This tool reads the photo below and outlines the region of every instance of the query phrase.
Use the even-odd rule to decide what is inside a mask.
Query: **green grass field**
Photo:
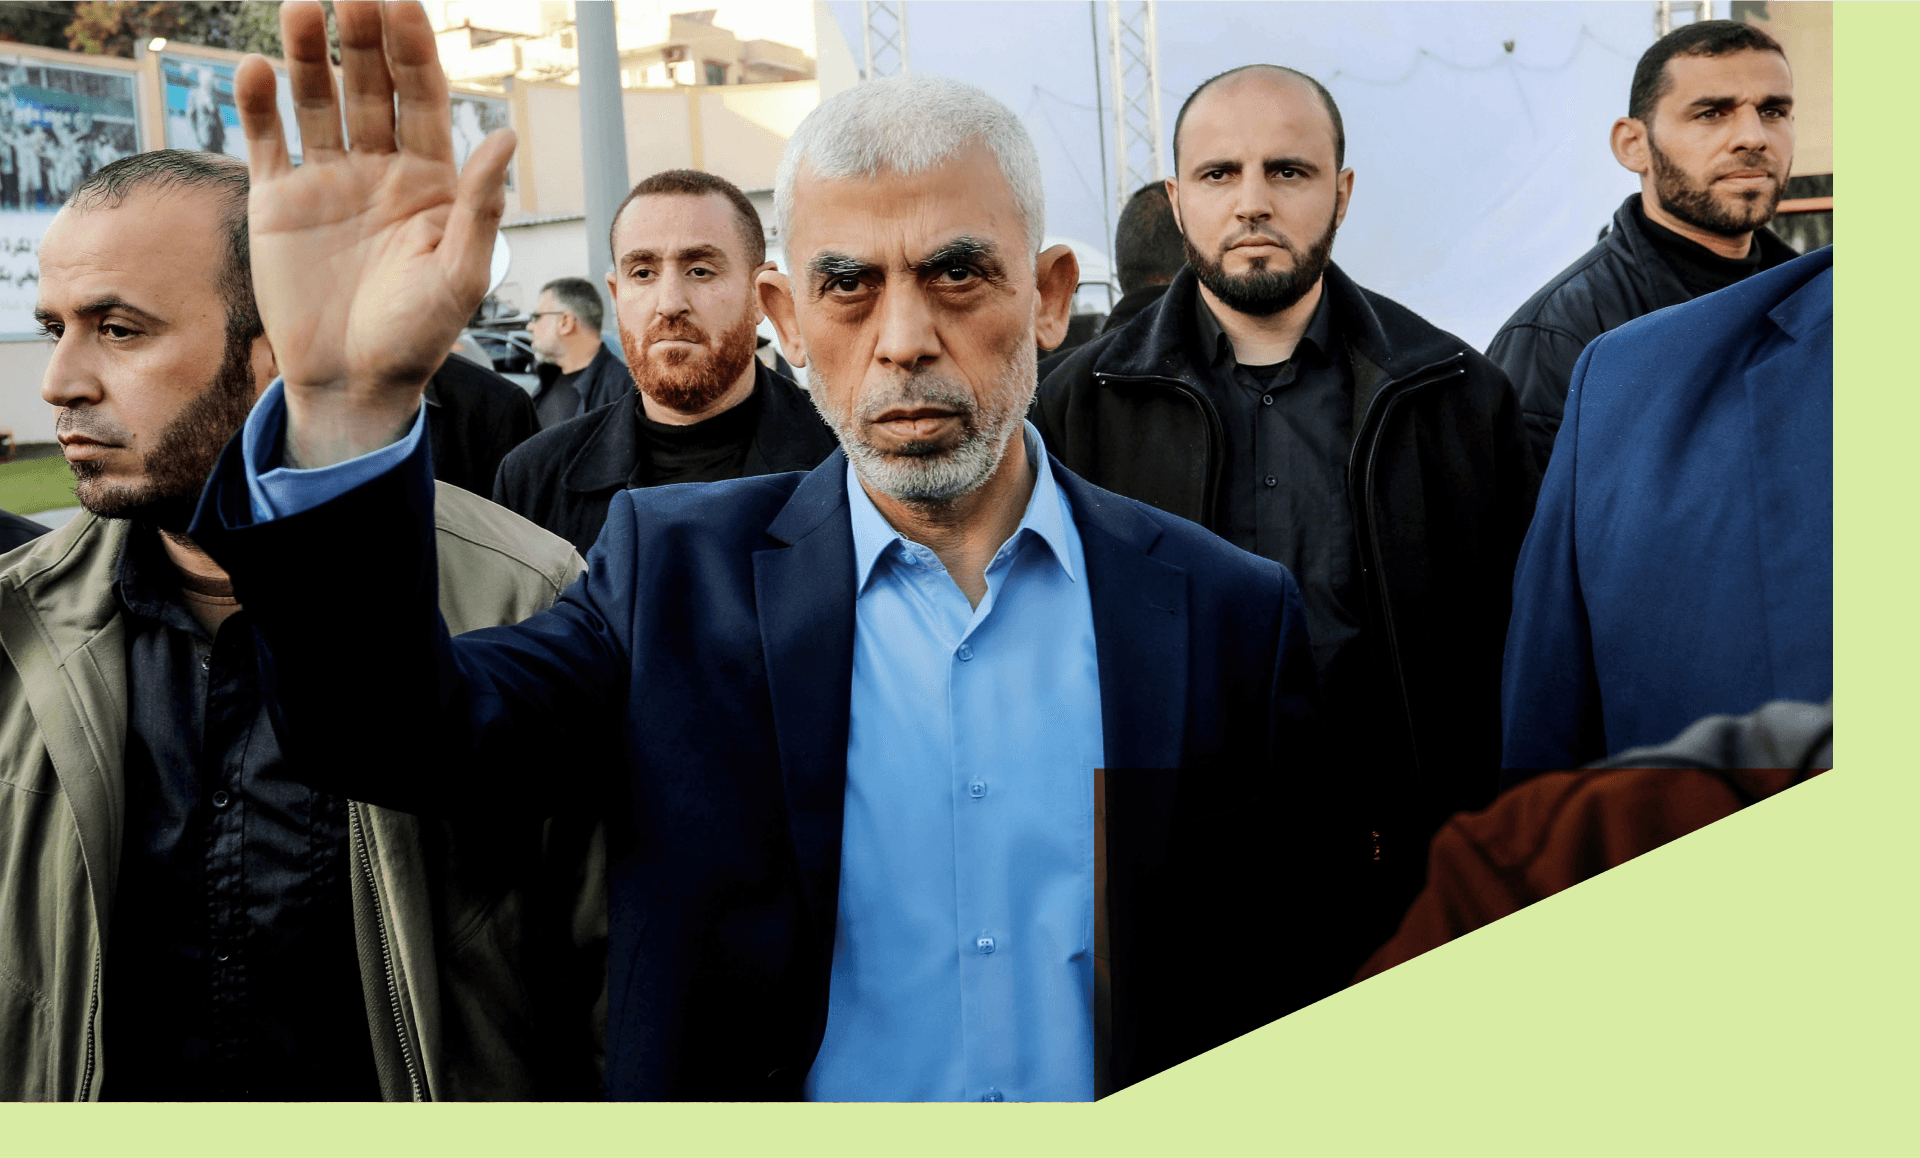
[[[57,454],[52,456],[0,463],[0,509],[19,515],[29,515],[45,510],[76,506],[73,492],[74,480],[64,458]]]

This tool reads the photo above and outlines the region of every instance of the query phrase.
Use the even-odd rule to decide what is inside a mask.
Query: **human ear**
[[[1059,345],[1066,336],[1072,301],[1080,279],[1077,258],[1068,246],[1056,245],[1037,255],[1035,271],[1037,294],[1034,323],[1035,342],[1043,348],[1051,350]]]
[[[790,278],[767,263],[755,277],[755,290],[760,308],[773,325],[779,338],[781,350],[789,363],[796,367],[805,367],[808,361],[806,345],[798,323]]]
[[[1648,130],[1644,122],[1630,117],[1622,117],[1615,121],[1610,133],[1610,145],[1617,162],[1630,171],[1644,176],[1651,168]]]

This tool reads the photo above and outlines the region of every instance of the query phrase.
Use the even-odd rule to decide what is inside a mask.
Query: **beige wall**
[[[776,84],[624,91],[623,96],[629,180],[635,182],[664,169],[693,167],[717,174],[744,188],[770,187],[786,138],[819,100],[819,82],[803,81]],[[524,104],[527,127],[518,213],[509,205],[509,223],[517,216],[540,217],[585,212],[577,89],[557,83],[516,83],[515,100]]]
[[[1748,22],[1762,28],[1782,44],[1794,74],[1796,142],[1793,175],[1833,174],[1833,91],[1832,4],[1821,0],[1775,0],[1765,5],[1765,18],[1749,11],[1744,15]]]

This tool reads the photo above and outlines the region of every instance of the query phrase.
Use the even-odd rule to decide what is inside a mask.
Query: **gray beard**
[[[861,482],[897,501],[913,506],[946,506],[979,489],[997,471],[1012,436],[1019,432],[1037,383],[1037,350],[1029,341],[1009,363],[993,394],[1009,404],[985,410],[969,393],[930,373],[913,374],[886,396],[866,402],[849,420],[843,421],[821,405],[827,387],[813,366],[807,368],[810,399],[835,434]],[[913,443],[898,452],[883,451],[860,438],[863,419],[902,403],[921,402],[952,408],[961,415],[963,434],[953,446]]]

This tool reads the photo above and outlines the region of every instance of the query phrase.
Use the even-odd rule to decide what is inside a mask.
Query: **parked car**
[[[502,331],[469,328],[463,335],[463,341],[470,338],[488,357],[494,370],[523,388],[531,395],[537,392],[539,383],[535,369],[538,360],[533,352],[530,335],[526,330]]]

